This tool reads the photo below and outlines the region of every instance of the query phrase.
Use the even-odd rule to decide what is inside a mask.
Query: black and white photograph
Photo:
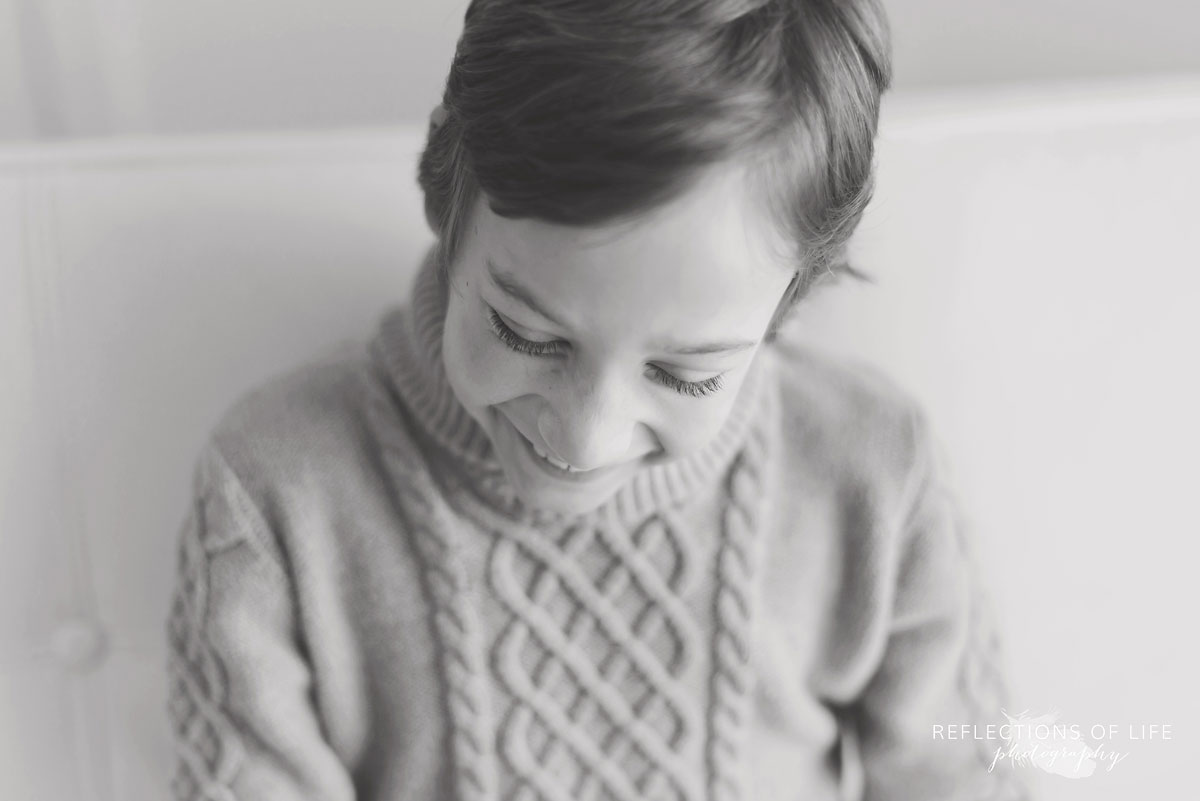
[[[0,801],[1115,801],[1190,798],[1200,723],[1200,520],[1194,501],[1200,467],[1200,5],[1185,2],[910,0],[0,0]]]

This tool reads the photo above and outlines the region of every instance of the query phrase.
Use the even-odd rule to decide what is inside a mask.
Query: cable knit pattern
[[[731,500],[724,510],[724,537],[718,554],[717,569],[720,581],[714,596],[717,627],[714,636],[714,668],[712,672],[708,750],[709,776],[709,797],[715,801],[734,801],[745,798],[743,769],[744,763],[739,759],[747,727],[748,705],[753,678],[750,662],[752,626],[755,597],[755,583],[762,550],[755,499],[762,492],[764,456],[767,446],[762,428],[753,433],[731,472],[728,491]]]
[[[177,553],[177,576],[168,623],[168,678],[171,688],[169,714],[179,756],[172,782],[173,798],[191,801],[238,801],[228,787],[245,753],[242,740],[224,708],[228,685],[222,664],[205,635],[210,585],[208,576],[209,552],[229,547],[231,543],[218,535],[227,528],[205,525],[212,498],[201,488],[195,507],[182,528]],[[208,483],[208,476],[198,475],[197,485],[202,488]]]
[[[573,800],[579,787],[589,796],[603,783],[606,797],[631,801],[645,797],[694,799],[694,780],[678,753],[684,743],[698,734],[693,702],[676,680],[690,663],[700,634],[676,593],[690,555],[686,540],[654,517],[632,533],[614,535],[612,521],[570,527],[560,544],[551,544],[541,534],[514,527],[504,532],[491,553],[490,575],[498,596],[514,616],[496,646],[498,670],[504,682],[522,703],[511,716],[501,738],[514,769],[548,801]],[[540,754],[527,753],[528,731],[535,720],[550,735]],[[570,753],[570,767],[552,783],[539,765],[552,764],[565,751]],[[640,775],[628,775],[620,766],[644,765]]]
[[[453,525],[421,526],[414,534],[430,574],[428,584],[445,664],[459,797],[471,798],[496,792],[470,764],[487,764],[484,745],[494,738],[519,783],[511,798],[550,801],[573,799],[700,799],[704,783],[714,788],[711,798],[742,799],[735,773],[747,718],[744,709],[753,682],[748,667],[754,565],[758,562],[755,532],[761,493],[758,460],[766,447],[761,433],[738,459],[728,480],[730,499],[719,546],[720,562],[714,594],[718,621],[707,646],[716,656],[709,684],[713,689],[707,778],[697,776],[683,757],[687,745],[705,732],[698,705],[679,682],[701,646],[702,634],[680,596],[695,585],[694,540],[684,535],[677,515],[668,509],[626,532],[613,504],[564,528],[556,539],[530,526],[492,517],[494,540],[487,560],[489,584],[511,617],[492,647],[496,674],[515,701],[498,733],[488,730],[487,705],[478,699],[478,665],[462,600],[454,551],[437,532],[451,530]],[[430,479],[407,472],[413,487],[423,488]]]
[[[492,732],[473,615],[463,601],[461,570],[453,541],[455,526],[433,488],[430,476],[398,458],[391,460],[404,479],[403,494],[420,514],[414,516],[412,535],[423,560],[444,672],[458,798],[495,798],[490,746],[494,740],[520,782],[511,798],[550,801],[574,799],[700,799],[704,781],[680,755],[705,729],[696,702],[677,681],[693,662],[703,637],[680,595],[696,586],[694,540],[683,534],[682,522],[672,508],[650,516],[631,531],[625,530],[616,504],[565,527],[558,538],[480,507],[473,510],[491,526],[494,537],[488,560],[488,577],[494,592],[512,617],[493,645],[493,659],[499,679],[517,702],[498,732]],[[723,562],[738,566],[720,570],[714,597],[728,599],[707,647],[721,656],[710,683],[716,690],[712,729],[719,741],[707,747],[716,776],[706,782],[728,788],[746,716],[739,712],[751,685],[746,666],[756,505],[762,502],[756,477],[763,447],[761,434],[741,456],[728,482],[733,493],[720,548]],[[394,441],[385,445],[393,456],[404,452]],[[721,644],[734,643],[735,654]]]
[[[401,480],[395,486],[415,513],[409,515],[410,532],[424,566],[423,575],[425,589],[432,600],[433,622],[440,649],[439,660],[445,681],[445,703],[450,723],[450,744],[458,798],[462,801],[488,801],[495,798],[493,743],[490,733],[490,708],[487,702],[478,640],[480,636],[475,612],[464,599],[462,567],[456,558],[456,528],[428,474],[408,459],[414,445],[397,428],[382,444]],[[392,400],[380,392],[372,395],[372,410],[377,416],[390,414]]]

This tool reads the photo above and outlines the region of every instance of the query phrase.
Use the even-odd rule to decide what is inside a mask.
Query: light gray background
[[[466,0],[102,0],[0,0],[0,139],[367,125],[419,121],[438,97],[460,27]],[[1158,73],[1200,72],[1200,4],[1176,0],[1010,0],[886,0],[894,30],[897,90],[943,85],[1058,80]]]

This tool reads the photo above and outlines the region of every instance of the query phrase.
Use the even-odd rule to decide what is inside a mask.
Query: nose
[[[626,395],[614,381],[604,382],[591,382],[579,391],[565,393],[544,407],[538,418],[538,429],[544,441],[557,457],[579,470],[585,471],[608,466],[624,461],[630,452],[637,420]]]

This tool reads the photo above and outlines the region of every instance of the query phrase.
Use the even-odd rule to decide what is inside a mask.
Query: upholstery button
[[[76,619],[62,622],[52,634],[51,649],[55,659],[65,668],[78,672],[85,672],[95,668],[102,662],[106,654],[107,642],[105,631],[98,622],[86,619]]]

